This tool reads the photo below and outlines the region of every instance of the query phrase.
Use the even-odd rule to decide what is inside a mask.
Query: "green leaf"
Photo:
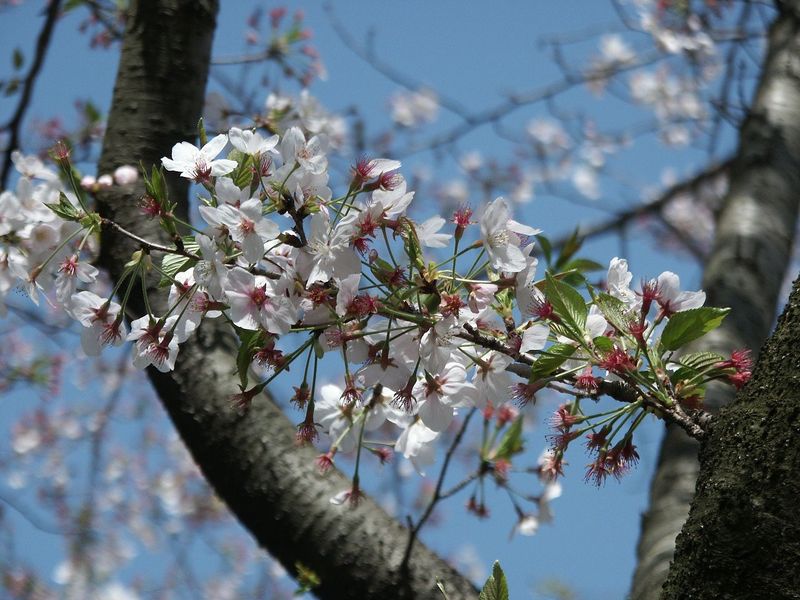
[[[14,70],[19,70],[23,66],[24,62],[24,56],[21,50],[17,46],[14,50],[12,54],[12,62]]]
[[[58,216],[63,220],[72,221],[78,221],[81,213],[76,208],[68,199],[62,191],[59,196],[59,203],[44,203],[49,208]]]
[[[500,566],[499,561],[495,561],[493,565],[492,575],[487,580],[483,588],[480,593],[479,600],[508,600],[509,596],[508,587],[504,573]]]
[[[411,265],[415,267],[421,272],[425,269],[421,247],[416,231],[412,223],[404,219],[404,226],[402,229],[402,236],[404,241],[405,251]]]
[[[9,80],[6,85],[4,91],[4,96],[8,97],[14,94],[19,88],[20,84],[20,80],[18,78],[14,78]]]
[[[612,351],[614,347],[614,343],[610,338],[603,336],[598,336],[593,339],[593,343],[596,349],[597,349],[602,353],[604,353]]]
[[[629,327],[633,317],[624,302],[606,293],[601,293],[595,298],[594,303],[599,309],[608,322],[619,331],[625,334],[629,333]]]
[[[293,592],[296,597],[307,593],[320,585],[321,580],[318,574],[299,561],[296,561],[294,565],[297,574],[296,579],[299,587]]]
[[[196,260],[177,254],[165,254],[162,260],[161,269],[164,273],[159,283],[159,287],[165,287],[173,284],[170,278],[174,278],[179,273],[196,264]],[[184,248],[187,252],[194,253],[199,253],[199,245],[195,240],[194,236],[186,236],[183,238],[184,244]]]
[[[693,369],[702,370],[725,360],[725,358],[720,354],[714,352],[702,351],[700,352],[691,353],[680,357],[677,361],[680,365]]]
[[[533,382],[549,375],[553,372],[572,356],[576,349],[575,345],[560,343],[551,346],[541,354],[532,366],[531,373],[529,380]]]
[[[582,334],[585,328],[588,311],[585,301],[578,291],[572,287],[556,279],[547,272],[546,279],[546,286],[544,292],[546,297],[552,305],[557,315],[566,323],[573,326],[576,329],[575,334]]]
[[[570,261],[560,269],[564,271],[574,270],[583,273],[603,270],[607,267],[590,259],[578,258]]]
[[[537,240],[542,249],[543,254],[548,267],[550,266],[552,259],[552,246],[548,238],[542,235],[535,235]]]
[[[229,154],[227,158],[235,161],[239,164],[230,176],[236,186],[241,189],[249,187],[253,180],[253,173],[251,168],[254,164],[254,160],[252,156],[245,154],[238,150],[233,149]]]
[[[203,118],[201,116],[197,123],[198,134],[200,142],[201,147],[205,146],[208,142],[208,140]]]
[[[673,385],[674,385],[681,381],[690,382],[699,377],[700,373],[696,369],[689,367],[681,367],[676,370],[669,372],[669,378]]]
[[[84,4],[86,0],[67,0],[62,9],[62,15]]]
[[[513,422],[504,434],[493,456],[494,459],[509,459],[514,455],[519,453],[523,450],[522,429],[522,424],[523,418],[520,414]]]
[[[240,346],[237,355],[236,365],[242,389],[246,389],[248,384],[248,371],[252,360],[253,348],[259,340],[261,336],[259,331],[246,330],[237,327],[236,331],[240,341]]]
[[[579,230],[577,227],[563,246],[560,254],[554,268],[559,271],[567,270],[565,266],[580,248],[583,241],[579,236]]]
[[[703,307],[679,312],[672,315],[663,331],[660,342],[664,350],[674,350],[701,337],[719,326],[730,310],[710,307]]]
[[[87,120],[89,124],[94,124],[99,123],[102,119],[102,114],[95,104],[90,101],[86,101],[83,107],[84,116]]]

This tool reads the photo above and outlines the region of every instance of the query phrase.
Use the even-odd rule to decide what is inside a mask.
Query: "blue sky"
[[[539,42],[543,36],[568,32],[610,31],[618,26],[610,3],[593,0],[558,3],[539,1],[468,4],[454,1],[423,2],[414,0],[401,3],[359,1],[334,4],[336,16],[361,43],[371,29],[376,55],[413,79],[456,99],[472,112],[500,103],[506,93],[533,90],[560,77]],[[619,484],[612,481],[599,490],[582,482],[585,460],[579,450],[570,455],[563,496],[554,503],[555,523],[543,526],[535,537],[508,537],[516,518],[507,503],[498,501],[490,519],[479,521],[465,514],[466,494],[448,501],[440,510],[444,518],[441,525],[424,533],[423,539],[445,554],[454,554],[461,545],[471,547],[488,574],[493,560],[500,559],[510,581],[512,598],[534,597],[534,589],[552,578],[567,584],[583,600],[623,598],[630,583],[641,512],[645,509],[649,480],[656,461],[660,429],[657,423],[639,429],[640,466]],[[643,182],[657,183],[665,167],[686,174],[704,165],[702,152],[665,150],[655,143],[646,142],[620,155],[614,165],[630,184],[603,185],[602,196],[589,207],[539,193],[518,214],[518,219],[557,237],[581,223],[590,223],[636,199]],[[73,117],[72,101],[77,98],[91,98],[99,107],[109,106],[116,66],[116,51],[88,50],[87,39],[77,34],[75,17],[62,21],[36,90],[28,121],[62,114],[67,122]],[[345,110],[354,105],[374,131],[388,126],[387,97],[400,89],[344,47],[319,2],[292,2],[289,9],[302,8],[329,74],[327,81],[314,83],[312,90],[330,110]],[[648,236],[634,233],[628,241],[630,263],[635,276],[654,276],[667,268],[680,274],[686,288],[697,289],[700,275],[695,264],[681,255],[672,255],[654,246]],[[0,60],[18,44],[28,55],[40,22],[36,15],[43,3],[29,0],[21,7],[7,10],[0,19]],[[215,56],[241,52],[244,22],[252,3],[245,1],[223,3],[214,48]],[[558,107],[571,110],[585,106],[607,123],[626,122],[631,109],[614,100],[599,98],[582,88],[556,100]],[[509,145],[484,126],[458,143],[461,152],[478,150],[485,156],[510,157]],[[452,161],[437,162],[424,152],[404,161],[407,170],[424,165],[443,181],[459,175]],[[619,253],[619,243],[610,237],[588,245],[588,256],[603,264]],[[533,463],[546,442],[544,426],[539,425],[528,433],[525,463]],[[547,114],[541,105],[508,118],[509,128],[522,128],[529,119]],[[556,406],[545,403],[531,418],[536,423]],[[437,127],[457,123],[457,118],[443,110]],[[9,113],[9,100],[0,101],[0,116]],[[275,389],[289,389],[293,381],[284,378]]]

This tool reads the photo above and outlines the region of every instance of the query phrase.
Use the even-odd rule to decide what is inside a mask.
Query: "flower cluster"
[[[495,433],[484,440],[479,473],[503,482],[520,447],[521,420],[509,418],[507,401],[530,402],[542,388],[554,389],[573,397],[556,414],[545,483],[561,473],[563,452],[570,442],[588,434],[595,459],[586,478],[600,484],[608,474],[618,476],[636,461],[633,433],[646,414],[654,412],[701,436],[703,430],[691,412],[700,406],[705,382],[717,378],[743,385],[751,370],[742,354],[727,360],[711,352],[677,357],[674,351],[718,325],[727,311],[704,307],[704,293],[681,291],[677,275],[666,272],[633,290],[626,260],[614,258],[608,270],[605,291],[591,284],[584,273],[592,261],[571,261],[578,243],[555,261],[542,237],[547,272],[537,280],[539,260],[533,255],[539,230],[513,220],[509,203],[498,197],[475,215],[467,206],[457,210],[449,222],[437,215],[420,223],[407,214],[414,197],[395,160],[365,157],[352,167],[346,192],[336,196],[331,189],[328,168],[329,137],[294,125],[271,137],[250,129],[233,128],[208,140],[201,130],[201,147],[181,141],[161,166],[201,186],[200,226],[192,236],[178,236],[181,227],[166,195],[165,174],[157,167],[144,176],[143,212],[159,221],[176,244],[172,248],[143,240],[111,294],[94,287],[98,273],[88,262],[91,241],[100,228],[114,225],[90,210],[85,188],[77,184],[66,152],[58,155],[62,179],[38,161],[14,155],[21,176],[16,191],[0,195],[0,225],[5,244],[0,265],[0,292],[6,292],[20,279],[35,302],[43,291],[81,325],[84,352],[97,355],[105,347],[131,340],[134,366],[173,370],[181,348],[207,318],[224,317],[242,342],[237,360],[241,387],[234,404],[244,411],[271,380],[298,358],[306,365],[293,402],[306,413],[298,428],[297,441],[313,442],[321,429],[330,439],[329,450],[318,459],[321,471],[331,466],[337,453],[366,449],[386,461],[392,446],[421,471],[434,460],[434,443],[461,413],[482,412],[487,423],[498,414]],[[123,317],[131,290],[152,269],[169,288],[168,309],[162,315],[149,311],[126,326]],[[327,352],[342,356],[344,386],[316,386],[317,363]],[[591,415],[583,406],[604,394],[621,401],[614,410]],[[387,422],[396,427],[393,444],[370,441],[369,434]],[[451,243],[454,250],[438,263],[430,258]],[[360,498],[356,477],[348,499]],[[263,375],[252,383],[250,365]],[[132,182],[126,169],[116,179]]]

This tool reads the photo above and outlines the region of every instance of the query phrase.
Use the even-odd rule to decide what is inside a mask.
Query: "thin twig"
[[[0,169],[0,188],[6,188],[12,165],[11,153],[18,147],[20,130],[24,116],[29,106],[34,85],[43,64],[45,56],[49,47],[54,27],[60,11],[61,0],[51,0],[46,12],[46,19],[38,37],[33,62],[29,71],[23,82],[22,92],[16,108],[10,120],[1,128],[9,132],[8,144],[3,157],[2,169]]]
[[[415,525],[410,526],[409,537],[402,564],[404,568],[407,567],[414,544],[419,532],[430,517],[436,505],[442,498],[442,489],[445,477],[452,457],[456,449],[460,443],[471,419],[477,410],[476,408],[472,408],[465,418],[460,428],[447,451],[437,482],[433,496],[431,500],[420,518]],[[409,524],[412,522],[409,517]]]
[[[200,256],[188,251],[168,247],[146,240],[127,230],[112,220],[104,217],[100,219],[104,226],[108,226],[122,234],[139,243],[144,248],[148,250],[153,251],[179,255],[196,260],[203,260]]]
[[[732,164],[731,158],[717,164],[694,175],[688,179],[671,186],[656,198],[648,202],[633,207],[599,223],[581,230],[581,237],[584,241],[588,239],[619,231],[632,221],[643,216],[651,214],[662,209],[678,196],[693,191],[705,182],[728,173]],[[552,242],[552,248],[561,249],[571,237],[569,234]]]

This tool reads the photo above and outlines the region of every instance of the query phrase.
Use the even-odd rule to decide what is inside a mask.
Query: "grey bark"
[[[442,598],[435,586],[437,576],[445,582],[451,598],[476,598],[476,588],[424,545],[417,543],[405,568],[402,563],[408,532],[367,497],[356,510],[331,505],[328,499],[351,484],[337,471],[323,478],[314,469],[315,450],[295,446],[294,427],[269,397],[258,397],[244,416],[233,409],[229,399],[237,391],[235,373],[236,344],[231,332],[206,321],[196,336],[182,345],[175,370],[167,375],[151,369],[147,373],[170,417],[209,483],[253,536],[293,574],[298,561],[318,574],[322,583],[315,591],[321,598]],[[157,164],[176,141],[192,139],[201,112],[218,2],[214,0],[140,0],[131,6],[99,170],[108,173],[121,164]],[[138,185],[103,193],[98,203],[102,213],[143,238],[158,240],[157,224],[144,222],[136,204],[143,191]],[[112,231],[103,232],[101,262],[116,279],[136,246]],[[186,185],[173,178],[171,194],[186,212]],[[164,309],[164,297],[150,286],[151,304],[157,312]],[[144,312],[141,298],[132,298],[131,306],[139,316]]]
[[[782,282],[790,260],[800,196],[800,20],[798,13],[800,2],[777,2],[778,14],[769,31],[767,50],[761,75],[750,112],[741,127],[739,145],[731,170],[730,189],[718,218],[715,242],[704,272],[702,288],[708,292],[707,304],[733,308],[722,327],[705,341],[704,348],[727,353],[733,349],[745,347],[757,350],[770,331]],[[630,596],[635,600],[658,599],[674,553],[675,539],[685,521],[694,492],[698,471],[697,444],[676,427],[667,427],[650,493],[650,505],[643,517],[637,553],[637,565]],[[707,406],[714,411],[732,400],[731,389],[715,385],[708,391]]]
[[[770,599],[800,599],[800,520],[797,513],[797,499],[800,494],[800,365],[800,282],[799,278],[775,332],[763,349],[752,379],[733,404],[725,407],[714,421],[700,452],[701,469],[695,498],[687,521],[678,539],[675,557],[662,596],[665,600]]]

